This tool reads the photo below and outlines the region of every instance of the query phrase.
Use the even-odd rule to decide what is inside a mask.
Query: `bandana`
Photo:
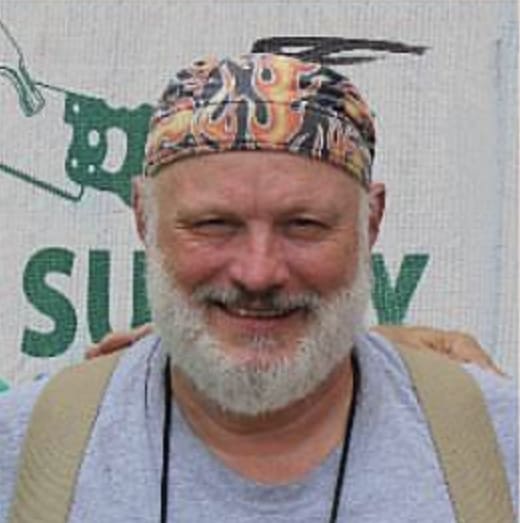
[[[374,122],[370,109],[350,80],[337,72],[320,64],[304,62],[289,56],[270,54],[248,54],[235,59],[227,58],[220,61],[212,57],[196,61],[189,67],[180,71],[168,85],[152,115],[146,148],[144,171],[145,176],[153,176],[164,166],[185,157],[201,154],[240,150],[264,150],[289,152],[328,162],[343,169],[367,188],[370,182],[375,142]]]

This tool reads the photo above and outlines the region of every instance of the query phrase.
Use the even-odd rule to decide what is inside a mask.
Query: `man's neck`
[[[334,369],[327,379],[312,394],[277,411],[256,416],[237,415],[225,412],[198,392],[189,380],[176,369],[173,374],[173,387],[175,398],[192,429],[204,443],[224,464],[250,479],[269,484],[283,484],[299,479],[320,464],[343,439],[345,424],[352,397],[352,364],[349,358]]]

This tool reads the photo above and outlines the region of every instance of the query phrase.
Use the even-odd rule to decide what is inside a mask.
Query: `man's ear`
[[[145,244],[146,232],[146,220],[143,202],[143,184],[144,182],[142,177],[139,176],[132,179],[132,205],[134,213],[134,217],[138,234],[143,244]]]
[[[370,184],[369,193],[369,242],[370,248],[372,248],[378,236],[385,208],[386,194],[386,189],[383,183],[378,182]]]

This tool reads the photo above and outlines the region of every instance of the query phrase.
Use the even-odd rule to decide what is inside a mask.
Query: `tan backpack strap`
[[[507,479],[496,437],[481,390],[475,380],[457,364],[434,352],[396,345],[409,371],[416,394],[426,417],[458,523],[515,523],[514,513]]]
[[[45,387],[35,405],[23,446],[17,484],[8,523],[67,523],[80,466],[105,390],[119,358],[119,352],[115,354],[94,359],[65,369],[55,376]]]

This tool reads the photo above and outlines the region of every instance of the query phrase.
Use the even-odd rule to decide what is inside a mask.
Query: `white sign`
[[[501,366],[514,375],[516,367],[517,329],[517,246],[516,65],[517,17],[515,1],[433,0],[290,2],[237,2],[107,1],[101,2],[0,0],[0,210],[3,226],[0,230],[1,387],[30,380],[82,358],[84,347],[108,331],[140,324],[148,318],[143,275],[144,258],[133,224],[130,202],[130,179],[139,174],[150,107],[174,72],[203,54],[234,55],[252,50],[285,52],[328,63],[349,75],[365,95],[376,113],[378,138],[374,178],[388,185],[387,216],[373,258],[375,282],[371,315],[373,321],[429,325],[474,333]]]

